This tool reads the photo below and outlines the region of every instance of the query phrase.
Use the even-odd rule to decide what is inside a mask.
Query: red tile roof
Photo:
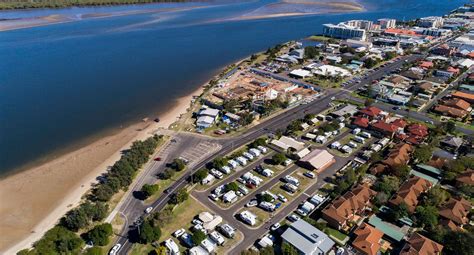
[[[458,91],[454,93],[453,92],[452,96],[458,98],[462,99],[472,104],[473,102],[474,104],[474,94],[465,93],[463,92]]]
[[[447,202],[445,206],[439,210],[439,215],[442,217],[452,221],[458,225],[462,225],[466,224],[470,221],[467,217],[472,207],[471,203],[462,197],[461,199],[451,199]]]
[[[410,238],[403,248],[399,254],[402,255],[436,255],[441,254],[441,252],[443,248],[443,246],[417,233],[414,233]]]
[[[383,133],[392,135],[393,134],[400,128],[390,123],[387,123],[383,121],[379,120],[371,125],[371,127],[375,130]]]
[[[360,127],[367,128],[369,125],[369,119],[362,117],[355,117],[353,121],[353,124]]]
[[[405,203],[407,206],[409,211],[412,213],[414,212],[416,207],[418,204],[418,197],[423,193],[427,191],[432,185],[430,182],[424,179],[417,176],[412,177],[402,184],[396,194],[396,195],[388,202],[394,206],[398,206],[402,203]]]
[[[395,121],[391,122],[391,124],[403,129],[409,124],[403,119],[396,119]]]
[[[359,111],[360,114],[366,115],[370,117],[377,117],[382,111],[382,110],[376,107],[370,106],[371,107],[367,107]]]
[[[468,169],[467,170],[459,175],[458,176],[456,180],[459,184],[474,185],[474,170]]]
[[[422,137],[426,137],[428,134],[428,127],[425,125],[416,123],[408,126],[407,130],[410,135],[412,135]]]
[[[422,61],[419,65],[419,67],[423,68],[427,68],[428,69],[433,67],[434,66],[433,62],[429,61]]]
[[[380,249],[381,245],[380,246],[380,241],[384,233],[377,229],[371,226],[364,222],[359,228],[354,231],[356,237],[352,243],[352,246],[361,253],[367,255],[376,255]]]

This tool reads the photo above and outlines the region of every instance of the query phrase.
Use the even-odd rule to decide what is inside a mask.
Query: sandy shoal
[[[79,149],[57,157],[53,160],[10,176],[0,180],[0,254],[14,254],[21,249],[28,248],[36,241],[49,229],[54,226],[63,215],[81,201],[81,197],[90,189],[91,185],[96,181],[96,177],[102,174],[120,158],[120,152],[129,147],[134,140],[147,138],[159,128],[166,128],[177,120],[188,109],[193,95],[199,95],[203,89],[199,89],[188,96],[177,99],[174,106],[168,111],[160,116],[160,122],[156,123],[151,121],[139,123],[126,128],[112,135],[107,136]]]

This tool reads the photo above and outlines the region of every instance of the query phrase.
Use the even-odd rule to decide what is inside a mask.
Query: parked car
[[[277,194],[278,199],[282,202],[287,202],[288,200],[285,196],[281,194]]]
[[[184,234],[185,233],[185,229],[182,228],[177,230],[173,233],[173,236],[177,238]]]
[[[288,216],[287,215],[287,219],[292,222],[294,222],[300,219],[300,217],[295,214],[292,214]]]
[[[315,174],[312,172],[305,172],[304,175],[305,176],[309,178],[314,179],[316,178],[316,174]]]
[[[151,212],[153,209],[153,207],[149,206],[151,207],[147,207],[145,210],[145,214],[146,212],[147,214]]]
[[[254,207],[258,205],[258,201],[255,199],[250,200],[245,206],[248,207]]]
[[[275,224],[271,226],[270,230],[272,231],[276,231],[277,229],[281,227],[280,223],[275,223]]]

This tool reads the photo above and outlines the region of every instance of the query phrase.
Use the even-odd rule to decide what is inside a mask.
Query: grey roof
[[[463,139],[459,137],[449,136],[451,137],[447,137],[441,142],[452,147],[459,148],[463,143]]]
[[[282,239],[291,244],[303,254],[309,254],[307,255],[318,254],[326,254],[335,244],[327,235],[304,220],[301,219],[291,224],[289,228],[281,235]]]
[[[342,108],[331,113],[332,115],[339,116],[339,117],[343,116],[347,114],[353,115],[358,111],[357,106],[349,104]]]

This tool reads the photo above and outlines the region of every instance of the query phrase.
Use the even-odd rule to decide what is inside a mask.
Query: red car
[[[161,161],[161,157],[158,157],[153,160],[157,161]]]

